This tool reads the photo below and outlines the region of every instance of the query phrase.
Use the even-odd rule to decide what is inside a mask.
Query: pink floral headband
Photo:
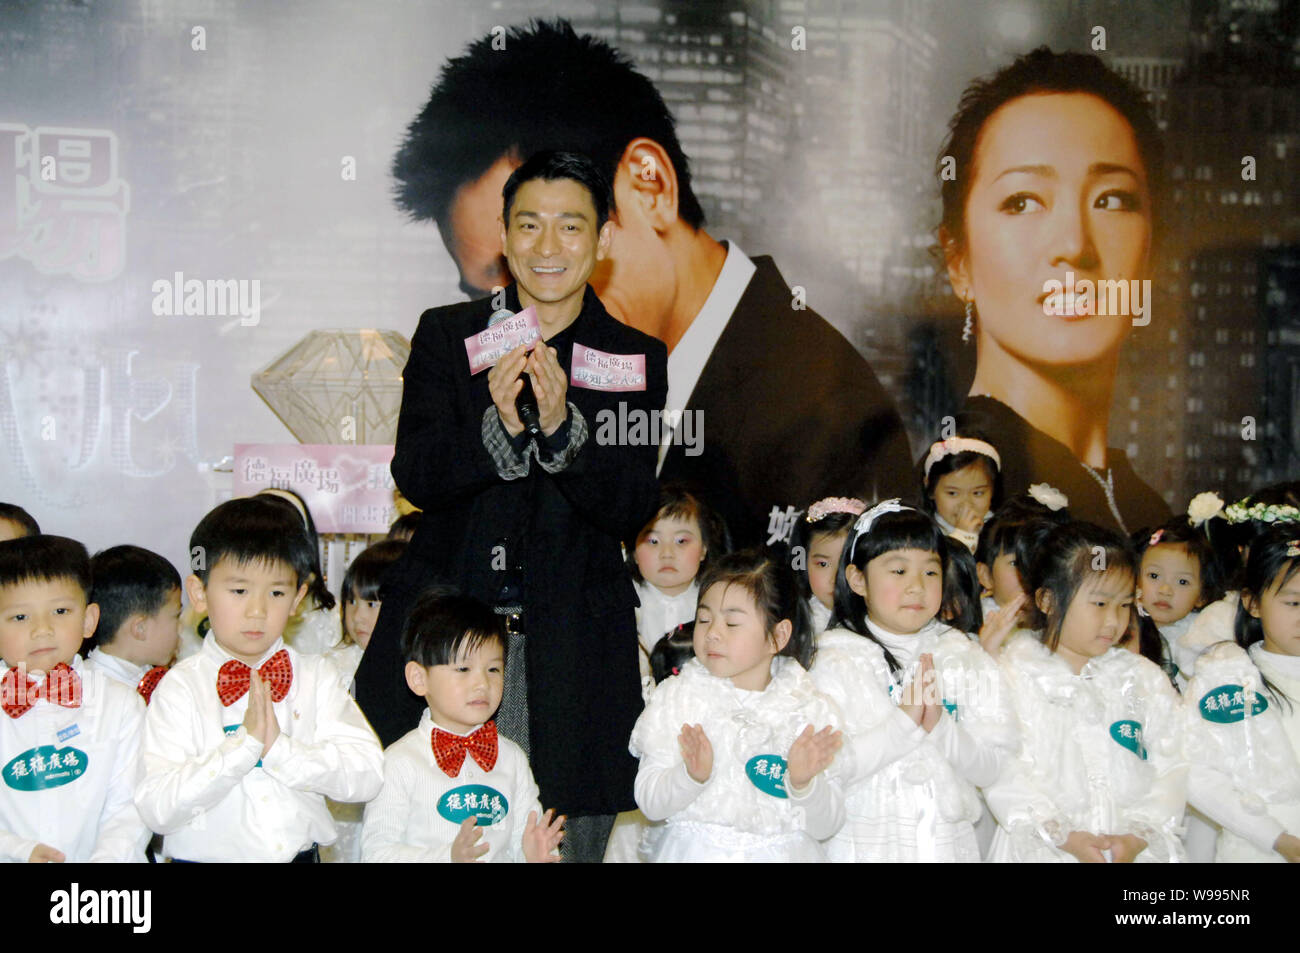
[[[990,444],[982,440],[960,437],[950,437],[932,444],[924,464],[924,476],[928,479],[929,473],[933,465],[946,456],[962,452],[974,452],[991,458],[999,470],[1001,469],[1000,457],[996,449]]]
[[[857,516],[862,514],[866,508],[866,504],[861,500],[855,498],[829,497],[818,501],[809,506],[805,518],[808,523],[816,523],[832,514],[841,513]]]

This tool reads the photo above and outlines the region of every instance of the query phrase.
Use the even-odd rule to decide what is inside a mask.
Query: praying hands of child
[[[937,688],[937,675],[934,669],[932,653],[925,653],[920,656],[918,668],[912,679],[903,687],[899,708],[916,724],[920,725],[927,733],[931,732],[938,723],[943,713],[942,701]]]
[[[965,502],[961,502],[954,513],[954,525],[957,529],[972,533],[978,533],[982,527],[984,519],[983,514],[979,512],[972,506]]]
[[[713,763],[713,753],[711,745],[701,725],[690,725],[684,724],[679,735],[679,744],[689,776],[700,785],[707,782],[711,775]]]
[[[1113,847],[1112,839],[1106,836],[1093,834],[1085,831],[1071,831],[1063,844],[1059,845],[1061,849],[1077,858],[1081,863],[1107,863],[1107,858],[1102,852]]]
[[[64,853],[46,844],[40,843],[33,850],[28,860],[29,863],[62,863],[66,861],[66,857]]]
[[[1015,628],[1019,612],[1026,600],[1024,593],[1019,593],[1010,602],[987,615],[979,632],[979,640],[982,647],[988,654],[996,658],[1000,653],[1007,638]]]
[[[1132,863],[1141,852],[1147,848],[1148,844],[1146,840],[1134,834],[1117,835],[1108,835],[1109,847],[1111,854],[1111,863]]]
[[[280,733],[278,722],[274,710],[270,686],[263,681],[258,671],[254,669],[249,672],[248,704],[242,725],[250,735],[263,743],[263,756],[269,751]]]
[[[530,863],[552,863],[561,861],[559,855],[554,852],[559,845],[563,837],[564,816],[555,817],[553,808],[545,812],[542,823],[538,823],[536,811],[530,811],[526,823],[522,844],[525,860]]]
[[[798,792],[806,789],[815,776],[829,767],[843,743],[842,733],[828,726],[815,733],[812,725],[808,725],[790,747],[787,757],[787,789]]]

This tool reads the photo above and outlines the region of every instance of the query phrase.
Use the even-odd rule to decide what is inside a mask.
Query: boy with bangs
[[[164,835],[163,856],[183,862],[319,862],[319,845],[333,842],[337,832],[324,798],[356,803],[375,797],[382,783],[382,752],[373,732],[342,686],[332,665],[321,656],[302,655],[282,643],[286,623],[306,594],[311,555],[305,538],[276,504],[257,497],[224,502],[202,519],[189,541],[195,572],[186,579],[186,590],[197,611],[206,612],[212,626],[199,653],[178,663],[156,689],[145,720],[136,802],[148,826]]]
[[[95,629],[100,608],[87,600],[91,585],[90,559],[81,542],[48,534],[0,542],[0,721],[0,859],[15,862],[142,862],[148,833],[132,802],[143,703],[133,691],[87,666],[77,653],[84,639]]]

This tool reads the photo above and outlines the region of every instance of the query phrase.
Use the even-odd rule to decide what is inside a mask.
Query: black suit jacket
[[[685,443],[671,445],[661,470],[661,478],[690,480],[725,518],[737,547],[765,544],[771,508],[801,508],[825,496],[858,496],[866,500],[915,495],[910,448],[900,415],[867,362],[839,332],[814,311],[792,309],[792,293],[770,257],[754,257],[756,271],[701,373],[685,408],[703,414],[702,454],[688,457]]]
[[[508,579],[522,587],[530,716],[530,756],[544,805],[569,814],[611,813],[633,808],[632,787],[637,765],[627,750],[631,729],[642,708],[634,611],[638,600],[621,555],[621,540],[632,537],[655,512],[657,441],[634,445],[602,442],[597,432],[604,415],[662,409],[666,396],[666,349],[662,342],[613,320],[588,286],[580,315],[549,342],[568,371],[574,342],[609,353],[646,355],[647,390],[622,393],[568,387],[566,398],[585,418],[589,433],[585,444],[563,472],[548,474],[533,459],[528,477],[504,481],[482,441],[482,418],[492,403],[485,371],[470,377],[463,339],[485,328],[493,308],[488,299],[429,310],[420,318],[407,367],[392,472],[400,491],[425,512],[407,552],[386,576],[380,616],[356,677],[357,701],[386,745],[416,726],[424,702],[405,687],[398,641],[412,598],[431,583],[445,583],[492,604]],[[507,289],[507,308],[520,310],[514,286]]]

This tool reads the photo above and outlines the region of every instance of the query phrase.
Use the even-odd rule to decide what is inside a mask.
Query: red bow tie
[[[48,672],[43,684],[30,677],[20,678],[19,668],[9,668],[0,679],[0,707],[12,718],[20,717],[33,707],[36,701],[43,699],[66,708],[78,708],[82,702],[82,682],[76,671],[66,663],[59,663]]]
[[[217,693],[224,707],[232,705],[248,692],[250,683],[250,667],[244,663],[230,658],[220,667],[217,678]],[[258,669],[261,678],[270,684],[272,700],[277,703],[286,697],[293,680],[292,665],[286,650],[281,649],[264,662]]]
[[[437,764],[450,777],[458,777],[467,751],[484,771],[492,771],[498,756],[498,738],[494,721],[489,720],[468,736],[459,736],[433,726],[431,740],[432,748]]]
[[[168,670],[166,666],[155,666],[148,670],[140,680],[137,687],[137,691],[147,704],[151,701],[151,696],[159,683]]]

